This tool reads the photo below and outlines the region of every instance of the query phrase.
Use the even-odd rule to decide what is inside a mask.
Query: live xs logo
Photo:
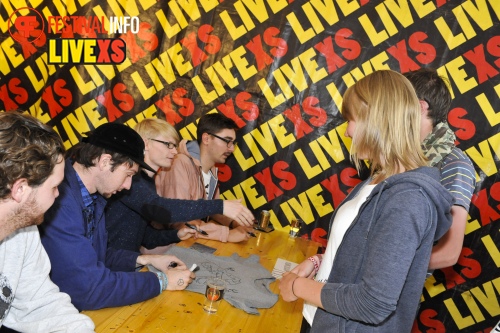
[[[44,22],[43,18],[39,12],[33,8],[29,7],[22,7],[13,12],[9,19],[8,24],[9,33],[14,39],[20,43],[33,43],[44,36]],[[24,15],[20,15],[24,13]]]
[[[22,7],[13,12],[8,21],[8,30],[13,39],[20,43],[23,51],[23,55],[25,59],[37,51],[37,47],[45,45],[46,41],[46,37],[44,30],[45,23],[43,17],[36,9],[29,7]]]

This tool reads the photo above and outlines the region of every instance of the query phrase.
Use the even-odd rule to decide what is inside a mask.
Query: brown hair
[[[62,140],[54,130],[47,126],[37,119],[25,114],[15,111],[0,113],[0,199],[5,199],[11,192],[11,188],[15,181],[22,178],[27,180],[28,185],[35,187],[43,184],[52,173],[56,164],[60,162],[63,157],[65,150]]]
[[[116,167],[125,164],[131,168],[135,162],[130,158],[124,154],[118,153],[108,149],[96,146],[90,143],[80,142],[68,150],[66,157],[70,158],[71,160],[80,164],[87,169],[96,165],[96,161],[101,155],[106,154],[112,155],[110,161],[111,167],[111,171],[114,171]]]
[[[419,99],[427,102],[429,106],[428,109],[428,117],[432,119],[433,125],[435,127],[438,123],[445,122],[452,103],[452,99],[449,87],[448,89],[449,84],[448,80],[440,76],[436,70],[428,68],[422,68],[415,71],[405,73],[404,76],[410,81],[414,88]]]
[[[202,137],[203,133],[209,133],[216,134],[221,131],[225,129],[230,129],[237,130],[238,128],[237,124],[231,119],[220,113],[208,113],[200,117],[197,127],[197,140],[200,145],[202,141]]]

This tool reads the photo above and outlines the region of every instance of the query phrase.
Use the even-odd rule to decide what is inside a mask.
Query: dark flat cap
[[[83,138],[82,142],[88,143],[123,155],[128,157],[145,169],[153,172],[157,172],[144,162],[144,153],[145,147],[144,142],[140,135],[128,126],[117,123],[105,123],[96,128],[94,131],[87,133],[87,137]]]

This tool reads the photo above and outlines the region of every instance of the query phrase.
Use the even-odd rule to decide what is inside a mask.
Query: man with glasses
[[[115,195],[109,200],[106,212],[106,226],[108,233],[108,241],[113,248],[151,253],[149,250],[180,241],[197,235],[197,231],[186,227],[180,223],[218,213],[226,214],[232,218],[253,220],[253,216],[250,211],[237,200],[214,200],[210,201],[198,200],[184,200],[161,198],[156,192],[154,180],[155,172],[151,171],[170,167],[177,153],[177,144],[179,137],[174,127],[164,120],[153,118],[148,118],[138,123],[134,129],[141,137],[145,145],[144,162],[153,169],[142,168],[133,178],[131,188]],[[167,229],[160,227],[172,223],[177,226],[175,230]],[[157,249],[156,254],[164,249]]]
[[[234,152],[237,126],[234,121],[219,113],[210,113],[202,116],[199,120],[197,130],[197,141],[182,140],[179,145],[179,152],[170,168],[162,168],[156,178],[156,189],[160,195],[168,198],[187,199],[206,199],[211,200],[219,198],[218,179],[217,175],[218,171],[216,164],[224,164],[227,159]],[[208,232],[209,236],[197,235],[200,237],[214,239],[224,242],[238,242],[248,239],[248,234],[245,228],[252,225],[243,221],[235,220],[219,214],[214,214],[202,220],[190,221],[195,225]],[[218,223],[204,223],[204,221],[212,220]]]

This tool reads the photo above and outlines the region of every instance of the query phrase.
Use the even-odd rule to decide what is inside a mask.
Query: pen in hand
[[[167,269],[174,268],[178,266],[178,263],[174,261],[172,261],[167,267]],[[138,271],[147,265],[142,264],[144,265],[139,265],[135,267],[136,271]]]
[[[199,229],[192,225],[188,223],[185,223],[186,226],[190,228],[195,230],[203,235],[208,236],[208,233],[203,230]]]
[[[248,231],[246,232],[252,237],[257,237],[255,234],[255,233]]]

